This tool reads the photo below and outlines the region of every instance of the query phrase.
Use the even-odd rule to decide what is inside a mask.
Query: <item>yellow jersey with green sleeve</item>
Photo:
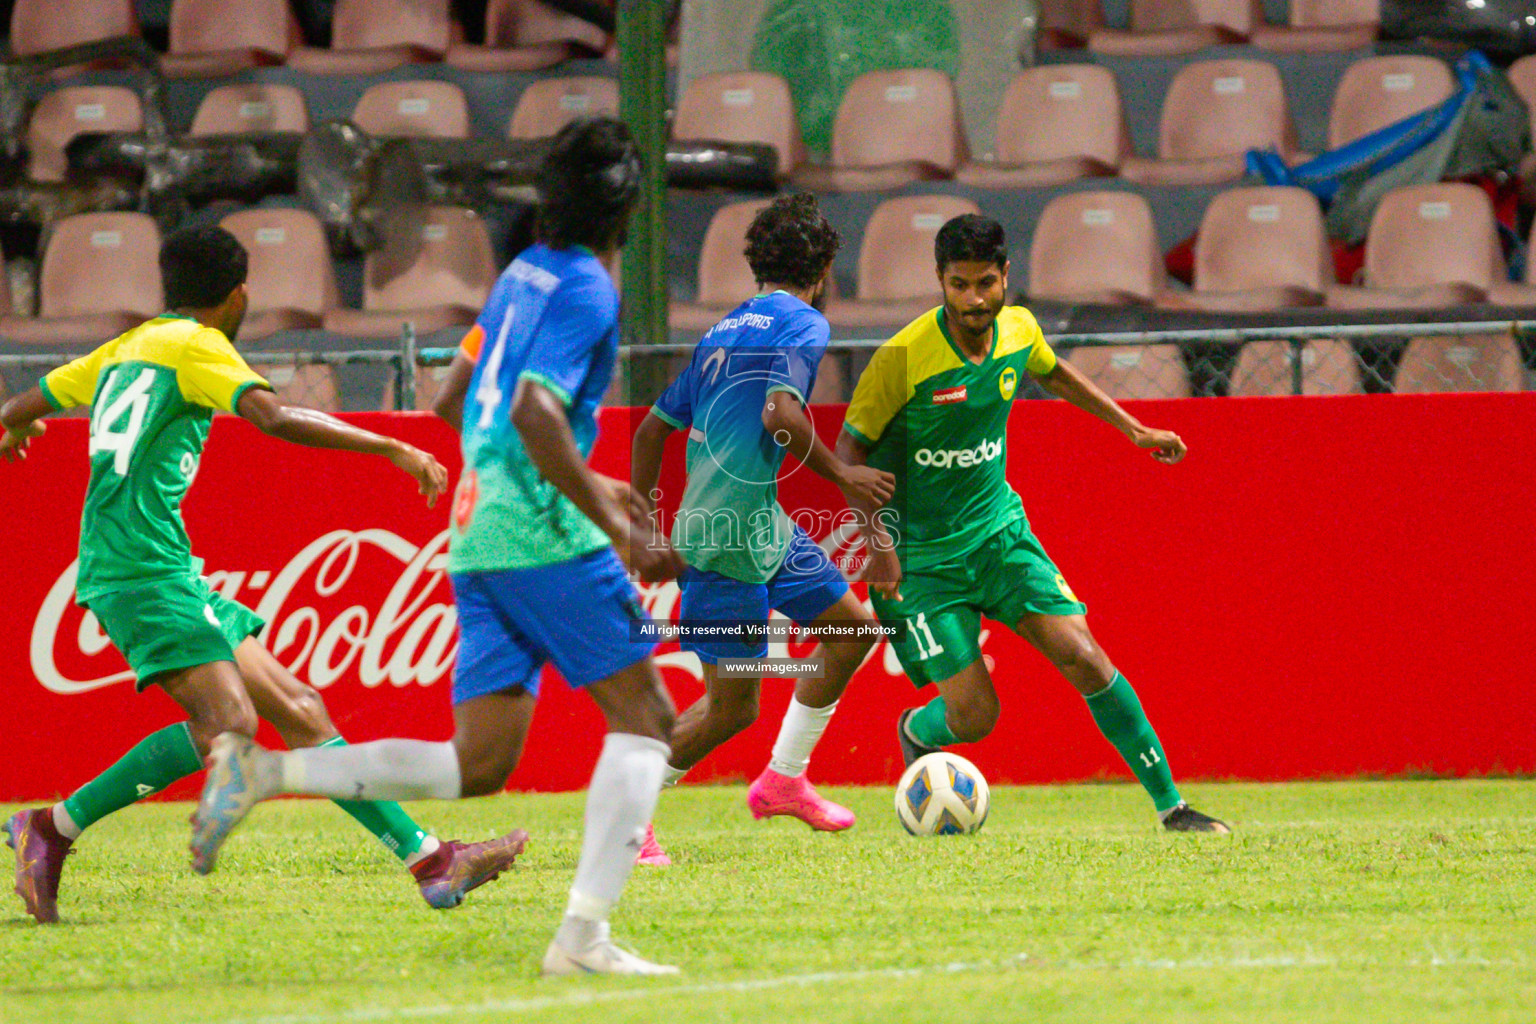
[[[106,593],[197,573],[179,506],[194,478],[215,412],[233,412],[246,390],[270,385],[247,365],[224,334],[187,317],[165,314],[124,333],[85,357],[52,371],[39,383],[43,393],[57,410],[91,404],[90,443],[91,473],[83,512],[76,593],[80,604]]]
[[[991,350],[979,364],[969,360],[950,337],[942,306],[919,317],[878,349],[858,381],[846,415],[844,430],[869,449],[868,464],[896,475],[896,493],[880,514],[892,534],[904,570],[922,570],[963,561],[985,541],[1013,522],[1026,519],[1022,502],[1006,479],[1008,415],[1025,373],[1044,377],[1055,369],[1057,359],[1029,310],[1005,306],[993,323]]]

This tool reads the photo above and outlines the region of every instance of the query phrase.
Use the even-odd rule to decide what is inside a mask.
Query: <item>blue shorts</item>
[[[551,660],[570,686],[582,687],[612,675],[650,655],[656,644],[632,638],[632,624],[649,620],[614,549],[606,547],[573,560],[534,568],[452,574],[451,579],[459,617],[460,645],[451,689],[454,704],[479,696],[520,688],[537,696],[543,664]]]
[[[703,622],[767,622],[770,609],[776,609],[800,625],[810,625],[850,590],[845,578],[824,552],[802,529],[796,527],[781,567],[767,583],[749,583],[709,571],[689,568],[681,578],[680,623]],[[696,654],[703,662],[714,664],[721,658],[753,658],[767,655],[767,641],[714,640],[694,641],[684,639],[680,648]]]

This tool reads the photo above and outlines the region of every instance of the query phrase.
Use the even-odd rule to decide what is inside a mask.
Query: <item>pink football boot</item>
[[[659,844],[655,838],[654,824],[647,824],[644,839],[636,858],[636,866],[668,867],[672,865],[672,859]]]
[[[804,776],[788,777],[766,768],[749,789],[747,803],[755,819],[787,814],[802,821],[815,830],[836,832],[848,829],[855,823],[856,817],[852,811],[820,796]]]

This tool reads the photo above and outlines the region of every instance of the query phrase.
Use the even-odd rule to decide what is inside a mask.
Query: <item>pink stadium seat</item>
[[[67,172],[66,148],[71,140],[82,134],[141,130],[143,126],[143,110],[139,95],[131,89],[115,86],[77,86],[57,89],[43,96],[33,111],[27,134],[29,162],[28,174],[33,180],[45,182],[63,182]]]
[[[614,42],[613,37],[596,26],[536,0],[513,0],[511,5],[517,9],[515,14],[517,39],[525,46],[558,43],[569,46],[574,56],[598,57],[607,53]]]
[[[10,44],[15,55],[23,56],[124,35],[139,35],[139,30],[133,0],[15,0],[11,15]]]
[[[1018,188],[1058,185],[1078,178],[1111,175],[1132,151],[1113,72],[1094,65],[1049,64],[1025,70],[1015,77],[1005,94],[998,113],[993,159],[966,164],[955,175],[960,183],[977,187]]]
[[[1263,20],[1259,0],[1131,0],[1130,31],[1104,28],[1094,31],[1089,39],[1089,48],[1096,52],[1118,56],[1163,56],[1193,52],[1207,46],[1243,42]]]
[[[292,50],[303,45],[302,31],[287,0],[174,0],[171,11],[169,52],[161,61],[162,70],[171,77],[224,77],[249,68],[282,64]]]
[[[38,282],[38,317],[8,317],[0,328],[0,334],[18,342],[34,344],[99,344],[162,312],[162,293],[158,259],[160,232],[152,217],[138,213],[93,213],[67,217],[56,223],[44,250]]]
[[[397,337],[405,321],[414,323],[418,332],[424,334],[473,323],[498,276],[491,245],[484,223],[472,210],[453,207],[431,207],[420,238],[411,247],[387,248],[370,254],[365,261],[363,310],[332,309],[324,317],[324,327],[337,333],[357,337]]]
[[[1179,348],[1175,345],[1160,344],[1145,346],[1086,346],[1073,349],[1067,356],[1071,364],[1116,400],[1182,398],[1190,397],[1190,387],[1187,373]]]
[[[462,89],[451,82],[433,81],[383,82],[369,87],[360,98],[354,110],[352,120],[370,135],[389,137],[468,138],[470,134],[467,100]]]
[[[1380,0],[1289,0],[1289,24],[1285,26],[1259,25],[1252,34],[1252,43],[1261,48],[1279,52],[1335,52],[1366,48],[1374,42],[1380,26]]]
[[[1503,335],[1465,338],[1417,338],[1410,342],[1403,356],[1394,379],[1394,389],[1400,393],[1463,392],[1476,391],[1519,391],[1523,389],[1523,376],[1517,347],[1510,337]]]
[[[834,121],[830,166],[804,166],[796,176],[806,187],[831,191],[873,191],[894,189],[916,181],[950,178],[969,156],[955,88],[946,73],[928,69],[868,72],[849,84]]]
[[[833,300],[828,303],[827,316],[835,324],[853,327],[899,326],[915,318],[943,301],[933,259],[934,237],[943,224],[956,216],[980,213],[976,204],[964,198],[935,195],[890,198],[876,207],[867,223],[859,254],[856,298],[852,300]]]
[[[692,81],[679,99],[672,127],[672,137],[681,141],[712,140],[740,143],[760,143],[772,146],[779,155],[779,173],[787,174],[804,163],[806,156],[799,125],[787,83],[777,75],[762,73],[721,73],[702,76]]]
[[[1211,311],[1246,312],[1320,305],[1333,283],[1331,253],[1319,204],[1309,190],[1288,187],[1235,188],[1216,197],[1206,209],[1196,240],[1194,286],[1192,292],[1179,294],[1177,303]]]
[[[341,411],[342,406],[334,369],[328,364],[265,364],[253,366],[254,370],[268,380],[277,396],[287,405],[309,408],[332,413]]]
[[[1333,286],[1328,295],[1329,306],[1345,309],[1440,307],[1485,301],[1492,288],[1508,279],[1491,204],[1482,189],[1461,182],[1405,186],[1389,192],[1381,201],[1372,218],[1366,243],[1363,286]]]
[[[305,210],[265,208],[243,211],[224,218],[220,223],[242,243],[249,258],[249,309],[240,336],[245,339],[257,339],[281,330],[320,328],[325,312],[339,306],[336,282],[323,227],[314,215]]]
[[[1367,58],[1350,64],[1335,90],[1330,113],[1328,144],[1330,149],[1338,148],[1371,132],[1406,118],[1448,98],[1456,88],[1448,66],[1438,58],[1416,55],[1393,55]]]
[[[1245,156],[1247,149],[1275,149],[1290,163],[1297,153],[1295,132],[1283,84],[1274,65],[1258,60],[1214,60],[1189,63],[1176,74],[1165,97],[1160,126],[1158,160],[1128,157],[1120,167],[1121,177],[1142,183],[1168,185],[1210,184],[1241,178],[1245,173]]]
[[[257,83],[219,86],[206,94],[194,117],[190,132],[194,136],[237,134],[252,132],[306,132],[309,127],[309,114],[303,94],[295,86]]]
[[[1243,344],[1230,380],[1228,393],[1235,397],[1285,395],[1294,394],[1294,351],[1289,343],[1277,341],[1259,341]],[[1335,340],[1315,340],[1305,343],[1301,353],[1302,375],[1302,393],[1308,395],[1356,394],[1362,391],[1359,366],[1352,347],[1348,343]]]
[[[619,103],[618,84],[614,79],[597,76],[570,76],[541,79],[528,86],[520,96],[509,126],[509,137],[522,139],[547,137],[555,134],[571,121],[579,118],[605,115],[617,116]]]
[[[1076,48],[1085,46],[1092,33],[1103,27],[1103,15],[1100,0],[1042,0],[1035,44],[1042,49]]]
[[[360,75],[377,74],[406,64],[439,61],[462,34],[451,16],[449,0],[337,0],[332,22],[332,42],[330,50],[307,47],[296,49],[289,55],[289,65],[299,70],[321,74]]]
[[[558,65],[570,56],[570,47],[563,39],[527,43],[524,26],[527,17],[525,0],[490,0],[486,8],[484,44],[455,43],[445,56],[448,63],[465,70],[482,73],[503,73],[538,70]]]
[[[1032,240],[1029,261],[1029,295],[1033,298],[1063,302],[1115,305],[1152,304],[1165,289],[1166,276],[1149,205],[1143,197],[1129,192],[1096,191],[1063,195],[1052,200],[1040,214]]]
[[[727,312],[756,293],[757,283],[744,255],[746,231],[757,214],[769,204],[769,200],[755,200],[723,206],[713,217],[703,239],[699,256],[696,297],[692,303],[672,303],[669,309],[669,321],[672,328],[694,332],[706,331]]]

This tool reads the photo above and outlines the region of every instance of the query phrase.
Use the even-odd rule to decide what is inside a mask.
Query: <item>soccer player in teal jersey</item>
[[[210,589],[191,550],[178,507],[192,483],[215,411],[236,412],[272,436],[300,444],[385,456],[414,479],[430,502],[446,484],[446,473],[433,457],[403,442],[359,429],[319,412],[285,407],[231,346],[246,309],[246,252],[229,232],[211,227],[174,232],[164,243],[160,258],[168,311],[44,377],[40,385],[6,403],[0,413],[5,430],[0,449],[10,459],[24,457],[30,440],[44,433],[43,415],[89,404],[91,472],[82,521],[76,599],[91,610],[135,673],[139,691],[156,685],[181,705],[189,719],[147,736],[107,771],[55,806],[16,813],[3,827],[17,855],[16,890],[38,922],[56,922],[58,885],[64,859],[83,830],[107,815],[198,771],[213,737],[228,730],[252,736],[259,716],[271,722],[292,747],[342,744],[317,691],[293,677],[255,637],[265,624],[252,611]],[[487,844],[442,843],[422,831],[396,804],[338,801],[408,865],[432,907],[455,906],[466,892],[511,864],[525,837],[518,834]]]
[[[893,494],[894,477],[888,472],[844,464],[818,439],[806,407],[828,339],[828,324],[819,309],[840,239],[811,195],[801,194],[778,199],[757,214],[746,235],[746,257],[760,289],[705,334],[687,367],[642,419],[633,441],[631,482],[639,494],[650,495],[656,487],[666,438],[676,429],[688,431],[687,482],[672,533],[672,542],[690,565],[681,580],[681,626],[766,623],[770,609],[777,609],[813,634],[875,626],[874,619],[851,592],[841,572],[778,503],[778,479],[786,451],[823,478],[877,503]],[[798,678],[768,765],[748,790],[747,802],[755,818],[789,814],[821,831],[839,831],[854,825],[854,813],[820,796],[805,777],[808,761],[849,680],[875,642],[872,627],[856,639],[824,640],[810,659],[822,670]],[[683,638],[681,648],[700,657],[707,693],[681,715],[670,742],[669,785],[721,744],[753,723],[758,715],[760,676],[722,675],[720,660],[764,657],[766,640]],[[651,835],[643,862],[669,862]]]
[[[1056,395],[1117,428],[1161,463],[1174,464],[1186,455],[1185,443],[1173,432],[1146,427],[1051,350],[1030,312],[1005,305],[1009,265],[1003,228],[988,218],[966,214],[943,225],[935,240],[935,256],[945,304],[919,318],[878,349],[857,384],[837,447],[844,460],[888,469],[897,475],[896,495],[877,517],[873,505],[862,509],[874,529],[868,537],[871,602],[882,621],[906,623],[905,636],[892,644],[906,672],[918,688],[935,683],[940,696],[898,718],[898,739],[906,762],[954,743],[979,741],[991,732],[999,715],[999,699],[978,647],[983,615],[1009,626],[1047,657],[1085,699],[1095,721],[1145,788],[1164,827],[1172,831],[1229,832],[1226,825],[1191,808],[1180,796],[1158,738],[1130,684],[1099,647],[1087,625],[1086,611],[1031,531],[1020,499],[1006,480],[1008,414],[1026,372]]]
[[[539,239],[504,270],[477,322],[481,345],[462,411],[464,470],[454,502],[449,565],[459,616],[461,643],[453,684],[455,735],[449,743],[387,740],[340,749],[282,753],[266,752],[242,737],[224,736],[215,741],[193,837],[194,856],[205,865],[256,801],[284,792],[397,799],[458,798],[500,792],[521,755],[546,663],[552,662],[569,684],[584,689],[601,708],[609,728],[589,789],[582,850],[564,918],[542,960],[545,973],[666,974],[677,968],[649,962],[611,942],[608,918],[627,881],[660,790],[674,713],[645,636],[646,617],[625,569],[649,579],[672,578],[682,571],[682,561],[652,526],[629,486],[597,475],[585,462],[597,438],[596,410],[613,377],[618,345],[618,298],[611,276],[639,188],[640,158],[622,122],[601,118],[574,121],[554,137],[539,174]]]

